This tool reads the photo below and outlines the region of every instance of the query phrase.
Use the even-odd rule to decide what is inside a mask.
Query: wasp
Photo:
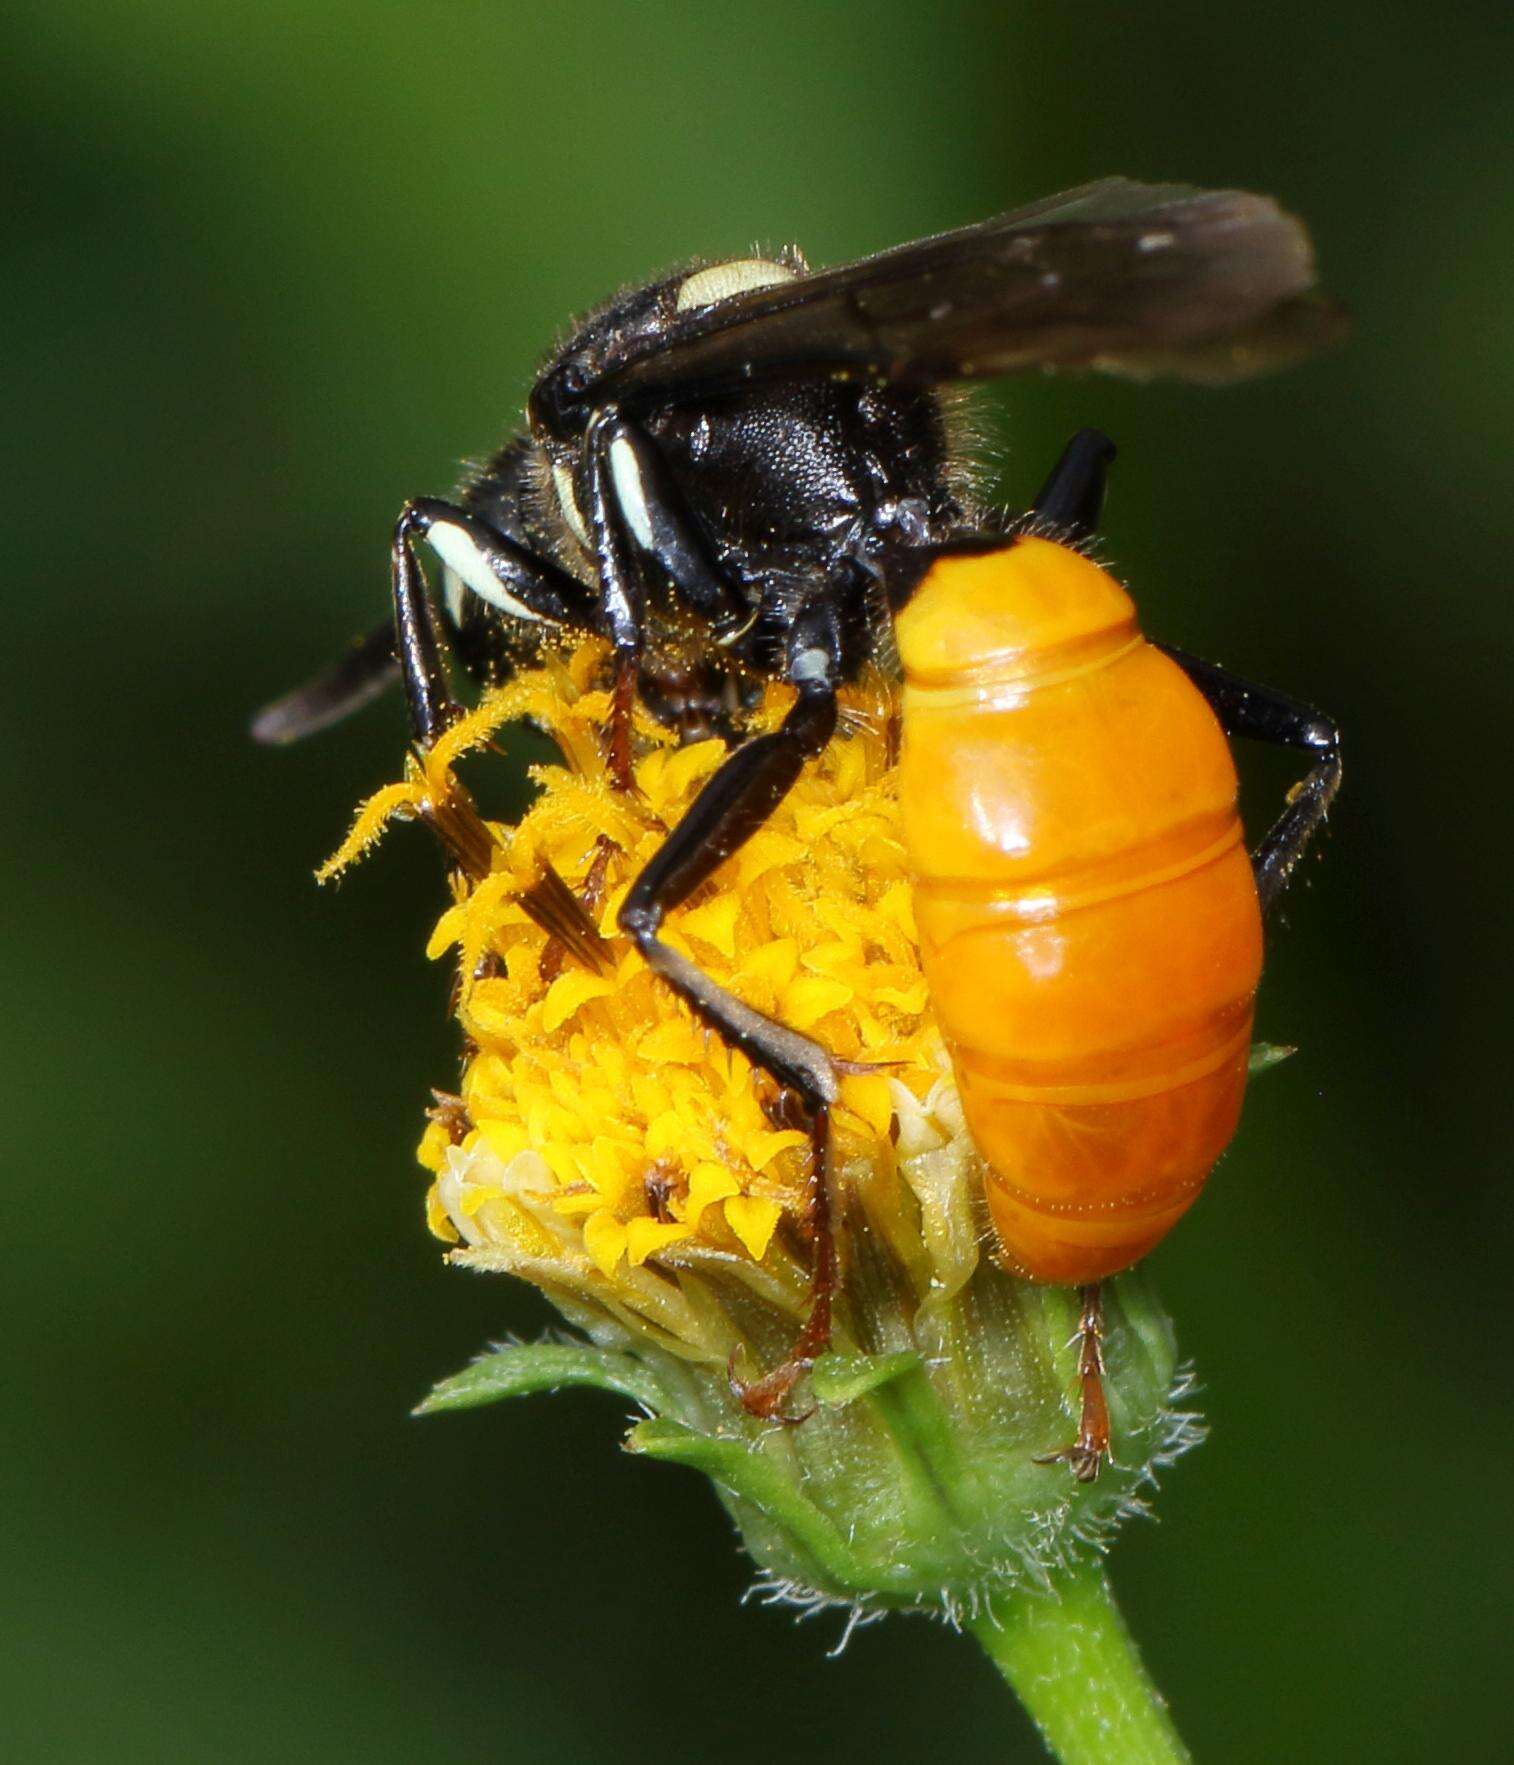
[[[1265,196],[1109,179],[840,267],[811,271],[798,252],[697,264],[614,298],[575,327],[534,381],[522,428],[451,497],[407,501],[391,537],[392,616],[328,670],[259,715],[258,739],[285,742],[333,722],[399,678],[417,745],[426,749],[454,715],[445,655],[483,681],[502,679],[534,645],[572,634],[599,634],[611,651],[607,754],[614,783],[632,790],[631,713],[637,701],[686,741],[721,734],[731,751],[624,897],[619,928],[691,1009],[772,1079],[811,1137],[812,1308],[786,1362],[739,1391],[753,1414],[777,1414],[798,1377],[827,1346],[837,1276],[826,1167],[838,1072],[825,1048],[731,996],[660,936],[664,922],[759,827],[838,729],[838,692],[872,663],[903,677],[904,822],[917,873],[925,970],[956,1067],[1003,1259],[1030,1278],[1082,1286],[1083,1424],[1063,1458],[1086,1479],[1109,1448],[1100,1369],[1098,1281],[1143,1255],[1190,1201],[1236,1124],[1260,953],[1260,922],[1329,806],[1341,777],[1335,726],[1308,706],[1139,637],[1125,593],[1086,557],[1112,448],[1092,430],[1075,437],[1026,517],[994,512],[975,493],[957,422],[955,383],[1037,369],[1084,369],[1221,384],[1301,356],[1339,334],[1339,312],[1317,292],[1307,232]],[[1307,749],[1314,766],[1251,862],[1243,855],[1226,733]],[[780,727],[743,740],[742,715],[771,678],[794,688]],[[536,907],[574,949],[573,897],[561,887]],[[439,566],[439,604],[417,558],[423,544]]]

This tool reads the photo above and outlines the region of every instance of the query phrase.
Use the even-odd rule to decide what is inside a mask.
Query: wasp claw
[[[813,1405],[798,1415],[785,1414],[781,1407],[802,1375],[809,1370],[812,1363],[808,1358],[789,1359],[755,1381],[744,1381],[736,1371],[737,1349],[733,1349],[726,1365],[729,1387],[746,1412],[759,1419],[776,1421],[786,1426],[799,1426],[813,1415],[817,1406]]]
[[[1078,1372],[1081,1394],[1080,1418],[1076,1439],[1067,1447],[1033,1459],[1038,1464],[1066,1463],[1078,1482],[1088,1484],[1096,1481],[1102,1460],[1113,1462],[1108,1409],[1103,1388],[1104,1364],[1102,1346],[1104,1327],[1101,1287],[1097,1282],[1080,1288],[1080,1315],[1077,1329],[1067,1345],[1079,1347]]]
[[[1107,1458],[1112,1465],[1113,1458],[1107,1445],[1101,1446],[1086,1442],[1078,1442],[1054,1452],[1034,1456],[1032,1462],[1039,1465],[1066,1464],[1078,1483],[1091,1484],[1097,1480],[1102,1462]]]

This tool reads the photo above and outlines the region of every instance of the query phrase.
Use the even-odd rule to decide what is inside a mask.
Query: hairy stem
[[[1191,1757],[1174,1729],[1164,1700],[1149,1679],[1100,1565],[1094,1562],[1058,1577],[1051,1592],[1020,1588],[994,1597],[970,1628],[1022,1702],[1054,1755],[1065,1765],[1171,1765]]]

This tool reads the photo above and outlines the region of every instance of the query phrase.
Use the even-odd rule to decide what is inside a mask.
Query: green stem
[[[1165,1702],[1148,1677],[1100,1566],[1095,1562],[1058,1577],[1051,1593],[1024,1588],[995,1596],[970,1628],[1033,1718],[1050,1750],[1065,1765],[1174,1765],[1191,1757],[1172,1725]]]

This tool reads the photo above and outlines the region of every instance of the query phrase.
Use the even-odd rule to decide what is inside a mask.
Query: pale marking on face
[[[449,522],[433,522],[426,535],[427,542],[446,567],[469,589],[496,608],[514,617],[540,623],[542,617],[513,595],[493,570],[483,553],[463,529]]]
[[[682,312],[723,301],[743,292],[796,279],[797,271],[788,265],[772,260],[751,258],[734,260],[709,266],[688,276],[679,287],[675,310]]]
[[[653,531],[641,476],[633,447],[621,436],[612,442],[610,448],[610,465],[616,496],[635,539],[642,548],[650,550],[653,542]]]
[[[555,463],[551,469],[558,502],[564,518],[574,536],[585,549],[589,549],[590,545],[586,524],[577,503],[572,471],[568,466]]]

